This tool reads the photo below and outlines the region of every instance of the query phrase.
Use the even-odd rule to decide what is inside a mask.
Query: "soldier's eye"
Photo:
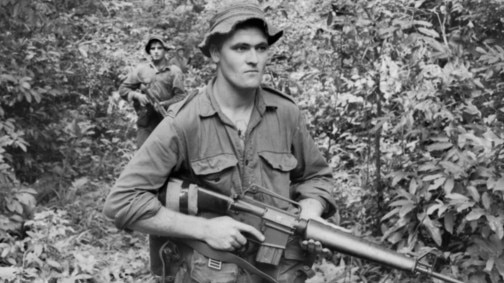
[[[268,45],[264,44],[265,45],[260,45],[256,47],[257,51],[262,52],[264,52],[268,50]]]

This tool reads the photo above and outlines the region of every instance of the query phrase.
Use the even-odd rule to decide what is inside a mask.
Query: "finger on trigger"
[[[235,240],[234,239],[231,243],[231,246],[235,249],[239,249],[241,246],[241,244]]]
[[[247,243],[247,239],[240,233],[239,234],[235,236],[235,238],[236,242],[240,244],[241,245],[245,245]]]
[[[254,227],[243,223],[239,223],[241,224],[238,228],[240,231],[247,232],[251,234],[260,241],[264,241],[265,238],[263,234]]]

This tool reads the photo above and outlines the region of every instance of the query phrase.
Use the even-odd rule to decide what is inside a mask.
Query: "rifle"
[[[237,220],[252,226],[264,234],[265,240],[260,242],[255,262],[277,265],[286,247],[289,236],[296,234],[305,239],[312,239],[320,242],[324,246],[334,251],[367,260],[396,269],[413,273],[421,273],[450,283],[463,283],[461,281],[433,271],[431,267],[422,263],[417,259],[401,254],[320,222],[312,219],[308,220],[300,219],[298,215],[302,208],[298,203],[274,193],[260,186],[255,185],[238,195],[228,196],[183,182],[177,179],[170,179],[164,191],[159,196],[161,200],[168,208],[188,214],[195,215],[199,212],[211,212],[224,215],[228,215]],[[294,213],[277,208],[254,199],[255,195],[260,193],[287,202],[293,205],[298,211]]]
[[[151,82],[150,84],[146,85],[142,85],[141,90],[147,97],[149,102],[157,113],[158,113],[164,117],[168,116],[168,111],[165,109],[169,106],[184,99],[186,95],[181,95],[175,94],[169,99],[161,102],[158,96],[153,93],[151,89],[151,85],[155,82]]]
[[[155,111],[162,115],[162,117],[165,117],[169,114],[164,106],[155,95],[153,95],[148,86],[144,88],[142,88],[142,93],[143,91],[146,95],[148,99],[150,104],[151,104]]]

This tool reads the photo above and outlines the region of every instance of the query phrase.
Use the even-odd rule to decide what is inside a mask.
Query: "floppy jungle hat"
[[[150,46],[154,40],[160,42],[164,49],[168,51],[169,50],[173,50],[174,48],[173,46],[166,44],[162,37],[162,36],[157,35],[154,35],[150,36],[145,46],[145,50],[147,54],[150,54]]]
[[[277,29],[267,22],[264,11],[257,4],[253,3],[240,2],[238,3],[234,3],[224,8],[213,17],[210,22],[210,26],[209,30],[205,35],[202,41],[198,46],[199,48],[205,56],[210,57],[210,52],[209,48],[213,36],[217,34],[225,35],[233,31],[237,24],[253,19],[260,19],[264,24],[264,31],[268,39],[268,44],[272,45],[283,35],[283,31]]]

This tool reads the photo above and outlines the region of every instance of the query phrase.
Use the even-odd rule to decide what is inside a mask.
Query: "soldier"
[[[181,46],[176,49],[176,51],[175,56],[169,61],[170,65],[175,65],[179,67],[182,71],[184,73],[186,73],[188,69],[188,60],[185,55],[185,51],[184,47]]]
[[[226,7],[214,16],[210,24],[210,28],[199,47],[203,54],[211,59],[217,66],[215,77],[197,94],[191,95],[183,102],[175,105],[126,167],[116,182],[105,203],[104,213],[115,221],[116,226],[121,229],[127,228],[158,236],[156,242],[160,244],[170,237],[199,240],[213,250],[230,252],[237,251],[246,245],[254,247],[254,241],[264,241],[264,235],[255,228],[232,218],[203,212],[194,217],[165,208],[158,199],[158,190],[170,178],[179,178],[226,195],[240,193],[255,184],[268,188],[275,193],[298,202],[302,206],[301,218],[322,221],[333,214],[336,208],[331,192],[333,187],[332,172],[309,133],[301,111],[289,96],[261,85],[261,81],[269,55],[270,46],[279,40],[283,32],[276,29],[266,20],[264,12],[257,4],[235,3]],[[265,277],[249,268],[243,268],[235,262],[218,261],[185,246],[178,246],[181,260],[176,264],[171,263],[170,267],[176,266],[174,282],[263,282]],[[293,236],[290,240],[279,264],[277,266],[254,262],[254,248],[249,249],[246,258],[252,266],[280,282],[304,282],[311,272],[312,259],[301,246],[299,239]],[[261,201],[282,209],[290,209],[290,203],[266,196]],[[152,259],[151,267],[154,273],[161,274],[168,269]]]
[[[153,35],[148,40],[145,46],[145,51],[150,57],[150,61],[141,63],[131,70],[126,78],[121,84],[119,88],[119,93],[121,97],[131,102],[132,101],[138,116],[137,123],[137,146],[140,147],[152,131],[162,119],[164,115],[155,109],[152,99],[156,99],[162,106],[166,107],[178,101],[182,100],[185,96],[183,81],[183,75],[180,69],[176,66],[170,66],[166,57],[166,52],[170,49],[160,36]],[[149,92],[152,97],[150,99],[146,92]]]

